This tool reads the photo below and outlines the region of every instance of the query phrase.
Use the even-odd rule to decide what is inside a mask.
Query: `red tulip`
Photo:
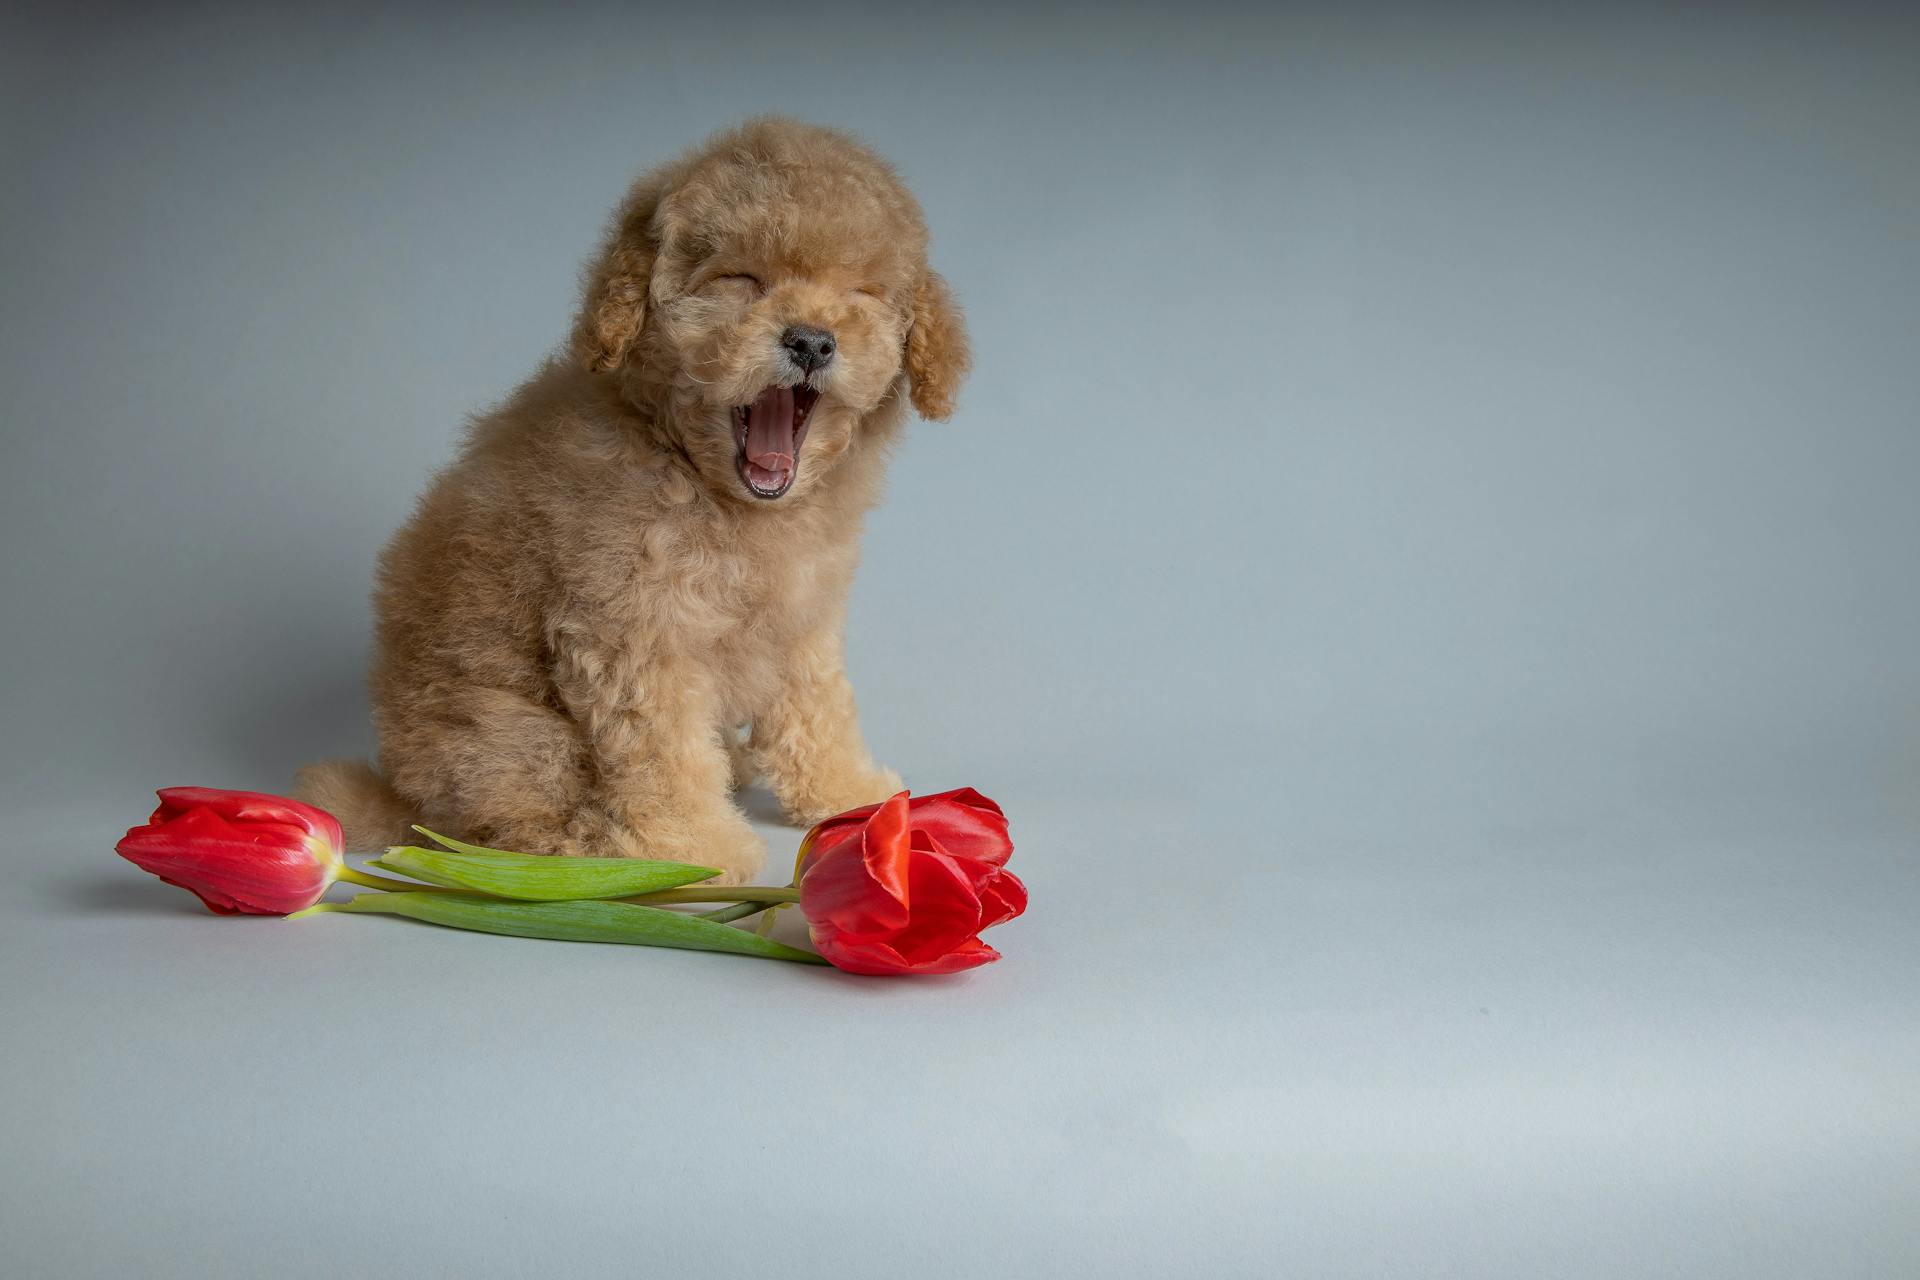
[[[1028,900],[1024,885],[1003,867],[1012,850],[1004,815],[995,803],[970,788],[911,800],[905,791],[881,804],[851,811],[822,822],[803,840],[796,876],[800,905],[816,947],[834,966],[861,974],[952,973],[997,960],[999,953],[979,940],[980,931],[1021,914]]]
[[[145,825],[131,829],[115,848],[124,857],[168,883],[193,891],[214,912],[282,915],[311,907],[341,873],[343,839],[340,824],[328,813],[297,801],[266,794],[181,786],[158,791],[160,805]]]

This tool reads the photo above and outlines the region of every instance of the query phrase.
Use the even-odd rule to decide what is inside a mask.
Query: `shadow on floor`
[[[104,871],[64,878],[50,887],[58,906],[76,913],[146,916],[177,916],[183,914],[207,914],[207,909],[190,892],[165,883],[132,867],[127,867],[122,875]]]
[[[736,803],[749,820],[755,824],[782,827],[790,826],[771,792],[763,786],[756,784],[737,792],[734,798]]]

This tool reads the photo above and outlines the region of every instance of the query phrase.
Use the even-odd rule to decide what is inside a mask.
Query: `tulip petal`
[[[1001,923],[1023,914],[1028,902],[1028,894],[1023,882],[1014,875],[1001,868],[992,868],[989,873],[976,881],[975,887],[981,903],[981,930]]]
[[[915,827],[912,837],[916,849],[930,849],[951,859],[967,877],[980,904],[981,919],[976,931],[1004,922],[1021,914],[1026,908],[1028,896],[1023,882],[999,865],[953,854],[927,831]]]
[[[904,792],[880,806],[861,831],[860,844],[844,843],[830,853],[808,859],[800,884],[802,912],[811,923],[827,924],[852,934],[871,935],[899,928],[908,922],[908,869],[912,855]]]
[[[159,876],[160,882],[188,890],[198,897],[209,910],[216,914],[226,915],[237,914],[283,914],[275,912],[247,912],[230,897],[209,889],[204,889]]]
[[[903,903],[908,901],[908,875],[911,862],[910,809],[906,792],[901,792],[882,804],[868,821],[862,831],[861,852],[862,862],[875,884],[891,897]]]
[[[937,957],[919,961],[910,960],[889,944],[880,941],[849,939],[829,934],[816,933],[813,940],[823,956],[836,967],[848,972],[870,976],[933,975],[959,972],[998,960],[1001,956],[995,949],[975,939]]]
[[[931,961],[918,964],[913,972],[931,975],[954,973],[981,966],[999,960],[1002,956],[997,950],[975,938]]]
[[[826,819],[812,828],[802,840],[796,864],[796,881],[807,863],[817,857],[824,857],[848,842],[856,842],[867,821],[880,806],[876,804],[861,807]]]
[[[881,934],[905,924],[909,914],[906,904],[881,890],[866,871],[864,861],[845,849],[839,855],[810,863],[800,883],[800,906],[810,923],[829,925],[863,935]]]
[[[948,853],[995,865],[1005,863],[1013,850],[1004,813],[996,803],[970,786],[933,795],[914,798],[911,804],[911,825],[934,836]]]
[[[326,811],[293,799],[268,794],[200,787],[170,787],[159,790],[160,807],[149,821],[154,824],[169,821],[195,809],[210,810],[230,822],[238,824],[264,823],[295,826],[324,840],[336,851],[344,845],[340,823]]]
[[[930,961],[966,943],[980,931],[982,915],[981,903],[966,870],[952,858],[923,848],[915,850],[910,873],[911,917],[907,924],[894,932],[888,940],[911,963]]]

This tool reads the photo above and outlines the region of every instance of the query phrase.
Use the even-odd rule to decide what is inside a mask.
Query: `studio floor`
[[[1897,1276],[1920,1264],[1917,969],[1920,886],[1913,822],[1863,792],[1825,804],[1755,795],[1693,810],[1526,797],[1529,769],[1513,761],[1506,796],[1469,771],[1430,775],[1395,815],[1387,777],[1300,759],[1294,800],[1278,777],[1180,778],[1120,788],[1016,777],[1002,785],[1034,907],[997,934],[1004,961],[960,978],[886,981],[739,957],[487,937],[385,918],[219,919],[111,855],[119,814],[69,811],[13,831],[0,974],[9,1033],[0,1071],[9,1274],[167,1277],[594,1274],[1324,1276]],[[763,822],[771,847],[790,850],[798,833]]]

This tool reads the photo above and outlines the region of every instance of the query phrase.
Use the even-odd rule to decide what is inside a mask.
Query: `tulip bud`
[[[124,857],[168,883],[193,891],[215,913],[284,915],[314,905],[341,873],[343,837],[339,822],[324,811],[290,799],[256,793],[179,786],[158,791],[159,806],[145,825],[131,829],[115,848]]]

